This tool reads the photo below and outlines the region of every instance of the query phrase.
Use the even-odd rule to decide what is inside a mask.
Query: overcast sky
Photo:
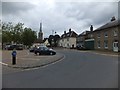
[[[52,30],[56,31],[59,35],[63,34],[66,29],[67,32],[69,28],[71,28],[78,34],[79,34],[86,30],[89,30],[90,25],[93,25],[95,29],[109,22],[112,16],[118,17],[118,5],[117,0],[108,0],[100,1],[102,0],[97,1],[91,0],[27,0],[23,2],[19,2],[18,0],[4,0],[4,2],[2,2],[2,21],[5,22],[11,22],[16,23],[20,22],[25,24],[24,25],[33,29],[33,30],[38,32],[39,30],[39,24],[41,21],[43,25],[43,29],[44,37],[48,37],[51,33],[52,35]]]

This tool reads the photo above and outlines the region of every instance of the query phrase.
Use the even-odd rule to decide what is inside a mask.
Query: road
[[[65,58],[59,62],[56,63],[45,67],[36,69],[28,70],[17,72],[10,73],[6,74],[3,74],[3,88],[117,88],[118,86],[118,57],[108,56],[96,54],[89,52],[82,52],[74,50],[58,50],[57,52],[61,53],[65,55]]]

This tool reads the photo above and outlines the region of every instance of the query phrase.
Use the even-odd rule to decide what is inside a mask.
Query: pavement
[[[55,55],[36,55],[33,53],[31,53],[27,50],[19,50],[17,51],[16,64],[14,65],[12,65],[12,56],[11,55],[12,51],[3,50],[2,53],[2,60],[1,64],[9,67],[23,69],[34,68],[43,66],[53,63],[62,59],[63,57],[64,59],[64,55],[59,53],[58,53]]]
[[[86,53],[87,52],[95,54],[107,56],[111,56],[120,57],[120,52],[116,52],[105,50],[83,50],[71,49],[66,49],[66,48],[63,50],[74,50],[74,51]]]

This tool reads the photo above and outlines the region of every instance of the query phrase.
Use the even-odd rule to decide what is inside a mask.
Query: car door
[[[44,55],[45,51],[44,53],[44,47],[40,47],[40,54]]]
[[[46,47],[44,47],[44,55],[49,55],[49,49]]]

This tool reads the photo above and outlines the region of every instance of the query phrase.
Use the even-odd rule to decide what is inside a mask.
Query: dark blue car
[[[52,49],[50,49],[46,47],[42,46],[40,46],[40,47],[34,50],[34,52],[37,56],[37,54],[42,55],[55,55],[57,53]]]

